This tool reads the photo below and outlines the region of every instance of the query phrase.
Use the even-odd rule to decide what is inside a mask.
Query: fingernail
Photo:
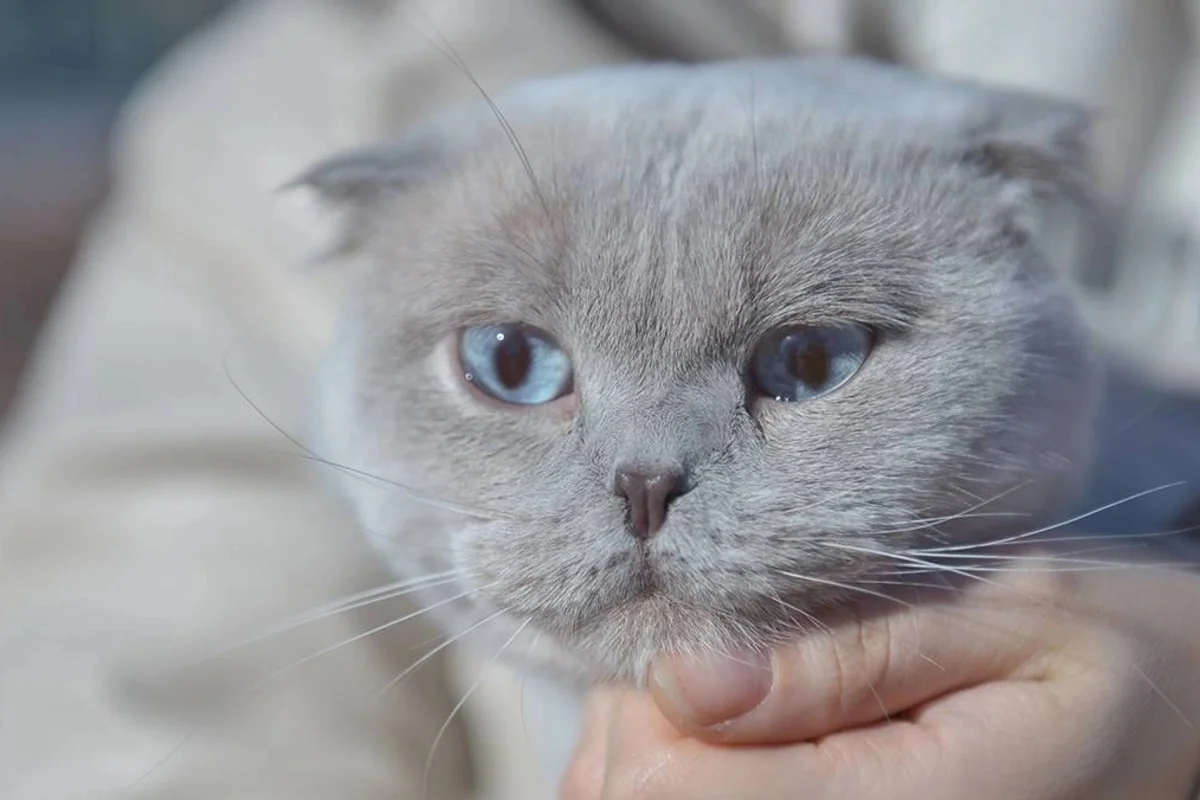
[[[765,654],[741,654],[729,656],[717,656],[688,660],[678,656],[659,658],[651,666],[650,679],[660,696],[660,705],[665,701],[664,713],[678,724],[708,727],[735,719],[754,709],[765,699],[772,685],[772,670],[769,657]]]

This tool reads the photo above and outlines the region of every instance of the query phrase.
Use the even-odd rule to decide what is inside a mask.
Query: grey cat
[[[449,112],[385,146],[333,159],[306,175],[303,181],[346,215],[342,252],[361,263],[360,283],[323,385],[320,455],[358,470],[343,481],[366,529],[400,575],[454,574],[422,593],[449,630],[509,648],[529,663],[590,680],[640,680],[656,652],[759,649],[796,634],[907,565],[903,553],[923,541],[1018,533],[1061,518],[1088,463],[1096,368],[1066,284],[1045,253],[1041,209],[1049,198],[1086,196],[1088,114],[1068,104],[853,60],[817,58],[685,66],[647,65],[602,69],[520,85],[489,104]]]

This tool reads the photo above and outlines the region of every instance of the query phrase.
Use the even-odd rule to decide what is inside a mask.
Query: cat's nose
[[[670,504],[679,496],[687,492],[683,470],[674,466],[653,468],[620,468],[616,471],[614,490],[616,494],[626,500],[628,508],[628,526],[631,533],[639,539],[646,540],[657,534],[665,522]]]

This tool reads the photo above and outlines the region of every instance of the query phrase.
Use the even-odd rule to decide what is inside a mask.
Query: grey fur
[[[822,545],[822,539],[901,551],[920,538],[1030,527],[1061,512],[1087,462],[1093,366],[1067,291],[1039,248],[1037,200],[1048,193],[1078,194],[1084,185],[1086,114],[1067,105],[852,60],[790,60],[612,68],[526,84],[496,98],[520,146],[485,104],[447,114],[392,145],[317,168],[306,180],[349,213],[365,271],[323,388],[321,455],[414,488],[421,496],[350,477],[344,487],[397,573],[461,568],[462,583],[426,593],[430,603],[475,588],[472,598],[442,607],[445,624],[460,632],[496,609],[506,613],[477,632],[500,643],[529,618],[515,653],[594,680],[639,678],[655,651],[761,648],[808,625],[796,609],[818,613],[849,598],[828,584],[784,576],[785,571],[849,585],[896,563]],[[577,371],[578,413],[502,409],[476,401],[455,373],[450,339],[464,324],[521,321],[552,332],[572,354]],[[861,372],[839,391],[806,404],[747,403],[743,375],[754,342],[781,323],[849,321],[876,326],[884,337]],[[678,500],[644,567],[611,484],[617,462],[678,460],[694,471],[696,489]],[[917,519],[958,515],[984,499],[990,512],[1028,512],[1028,517],[953,520],[905,533]],[[441,509],[430,498],[470,508]]]

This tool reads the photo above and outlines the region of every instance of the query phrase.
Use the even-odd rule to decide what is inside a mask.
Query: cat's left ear
[[[1061,200],[1088,205],[1093,201],[1093,179],[1090,155],[1090,139],[1093,128],[1094,113],[1082,106],[1066,101],[1026,94],[997,92],[990,97],[980,115],[967,126],[962,157],[966,164],[986,174],[1009,180],[1038,200]]]

